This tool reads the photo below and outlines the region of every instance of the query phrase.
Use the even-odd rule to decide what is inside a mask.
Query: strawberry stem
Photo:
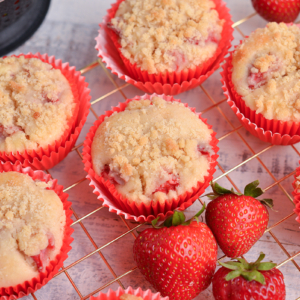
[[[233,271],[229,272],[225,278],[228,282],[229,281],[237,277],[241,276],[248,281],[250,281],[254,280],[264,285],[265,283],[265,278],[263,274],[259,271],[267,271],[273,269],[276,265],[275,263],[271,262],[262,262],[262,261],[265,257],[265,253],[260,253],[260,255],[257,260],[253,263],[248,263],[245,259],[241,258],[237,258],[238,261],[234,261],[224,262],[226,263],[219,262],[219,264],[228,269],[232,270]]]
[[[185,221],[185,216],[183,212],[178,211],[174,211],[174,214],[170,217],[165,220],[161,225],[157,226],[158,220],[159,222],[159,217],[152,221],[151,223],[154,228],[159,229],[165,227],[177,226],[182,225],[186,226],[190,225],[195,218],[198,223],[199,221],[198,217],[203,213],[206,207],[205,204],[204,204],[199,212],[189,220]]]
[[[214,192],[201,196],[203,197],[207,196],[210,200],[213,200],[217,198],[222,195],[231,194],[242,196],[241,195],[249,196],[255,198],[259,197],[260,196],[264,193],[262,189],[258,187],[259,183],[259,180],[253,181],[255,182],[250,183],[246,186],[244,190],[244,194],[239,193],[235,191],[234,191],[233,187],[231,190],[226,189],[222,187],[218,184],[214,182],[211,182],[211,187],[213,191]],[[271,199],[257,199],[258,201],[272,209],[273,207],[273,200]]]

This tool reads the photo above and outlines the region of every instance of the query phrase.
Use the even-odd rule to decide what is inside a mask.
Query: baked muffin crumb
[[[70,85],[59,69],[55,69],[51,65],[36,58],[27,58],[20,56],[19,58],[15,57],[0,58],[0,151],[13,152],[36,149],[39,147],[45,147],[54,143],[54,141],[59,140],[62,135],[69,127],[69,123],[76,106]]]
[[[152,200],[162,202],[173,199],[197,186],[197,182],[203,182],[204,178],[208,173],[212,151],[210,144],[212,131],[206,124],[202,122],[196,114],[179,102],[170,102],[154,95],[150,100],[134,100],[128,103],[125,110],[105,118],[105,121],[101,123],[95,134],[91,149],[93,168],[97,174],[112,182],[120,194],[126,197],[131,201],[148,203]]]
[[[121,52],[132,63],[151,74],[155,73],[181,71],[185,69],[194,68],[213,56],[218,46],[221,36],[224,20],[220,20],[213,1],[207,0],[125,0],[120,5],[115,16],[108,25],[119,35],[119,42],[121,46]]]
[[[66,218],[61,200],[53,190],[47,190],[49,183],[36,182],[28,175],[15,172],[5,172],[0,174],[0,287],[7,287],[16,285],[37,276],[39,272],[43,272],[50,261],[54,259],[61,249],[63,240],[64,229]]]
[[[233,67],[232,72],[232,82],[237,93],[241,95],[246,105],[257,113],[261,113],[266,119],[272,119],[284,121],[300,121],[300,37],[300,31],[299,27],[295,25],[289,26],[283,23],[269,23],[265,28],[255,30],[236,50],[233,55],[232,63]]]

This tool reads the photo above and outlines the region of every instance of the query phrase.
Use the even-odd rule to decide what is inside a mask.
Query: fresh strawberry
[[[220,263],[222,266],[216,273],[213,278],[212,285],[213,283],[213,293],[215,300],[238,300],[245,299],[258,300],[262,299],[269,300],[284,300],[286,295],[283,274],[278,269],[274,268],[276,264],[269,262],[261,262],[265,256],[262,252],[255,263],[248,263],[240,257],[237,262],[230,261],[225,263]]]
[[[152,224],[154,228],[147,229],[141,232],[134,244],[133,250],[136,263],[141,272],[154,287],[158,291],[164,296],[169,296],[170,300],[181,299],[189,300],[193,298],[210,285],[216,267],[217,255],[217,244],[209,228],[203,223],[199,222],[197,218],[204,210],[206,206],[193,218],[187,222],[183,213],[175,211],[173,216],[169,218],[159,227],[155,227],[158,219],[154,220]],[[196,218],[197,222],[192,220]]]
[[[261,17],[270,22],[283,22],[288,23],[292,22],[296,19],[299,14],[300,10],[300,0],[252,0],[252,4],[254,8]]]
[[[256,198],[263,194],[263,192],[258,186],[260,181],[256,180],[245,187],[244,194],[237,193],[233,190],[228,190],[223,188],[216,183],[212,183],[213,193],[206,195],[213,199],[207,206],[205,217],[207,225],[210,227],[220,247],[226,256],[233,258],[241,256],[250,250],[250,249],[263,234],[267,227],[269,219],[268,211],[262,202],[272,208],[272,199],[257,200]]]

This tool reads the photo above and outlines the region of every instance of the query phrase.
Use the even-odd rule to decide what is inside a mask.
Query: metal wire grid
[[[84,300],[104,289],[110,285],[116,282],[124,289],[121,279],[136,270],[137,266],[131,269],[119,276],[117,276],[113,269],[105,258],[101,252],[101,250],[131,233],[135,239],[136,238],[135,231],[144,224],[140,224],[131,229],[125,220],[123,216],[118,216],[129,230],[114,239],[100,247],[99,248],[82,222],[85,219],[97,212],[101,210],[103,206],[100,207],[91,212],[83,217],[79,218],[77,214],[71,206],[71,209],[76,220],[71,226],[79,223],[81,227],[93,245],[95,250],[67,266],[63,266],[61,270],[55,275],[55,277],[65,272],[65,274],[76,291],[81,300]],[[110,271],[114,278],[114,279],[90,293],[86,295],[82,295],[80,291],[71,277],[68,272],[68,270],[97,253],[98,253]],[[213,104],[202,112],[203,114],[213,109],[217,109],[232,129],[231,131],[219,138],[220,141],[226,138],[235,132],[253,155],[229,170],[225,172],[221,165],[218,163],[219,168],[223,174],[213,180],[217,181],[225,176],[238,192],[240,192],[232,179],[229,175],[230,173],[253,159],[257,159],[261,165],[273,179],[274,183],[265,188],[264,191],[267,191],[277,184],[289,200],[293,203],[293,199],[280,183],[296,173],[294,171],[277,180],[261,159],[258,156],[274,147],[274,145],[268,146],[259,152],[255,152],[249,144],[239,132],[239,131],[243,126],[242,125],[235,127],[219,107],[226,99],[216,102],[202,85],[199,86]],[[104,99],[113,94],[119,92],[125,100],[126,97],[123,91],[129,84],[125,84],[120,86],[116,83],[110,73],[100,59],[99,59],[80,70],[81,74],[86,73],[99,65],[101,66],[115,87],[115,89],[103,96],[91,102],[92,105]],[[278,268],[291,261],[300,272],[300,268],[294,259],[294,258],[300,255],[300,251],[293,255],[290,254],[272,231],[277,226],[291,217],[295,217],[295,213],[291,213],[264,231],[269,233],[287,256],[287,258],[276,266]],[[238,26],[247,21],[256,15],[256,12],[247,17],[236,22],[233,26],[244,38],[245,36]],[[87,179],[83,178],[63,190],[65,192],[73,188]],[[76,151],[80,158],[82,158],[79,148],[83,146],[83,142],[73,148],[72,151]],[[97,120],[99,118],[93,108],[89,108]],[[292,144],[292,149],[300,156],[299,152]],[[227,256],[219,257],[219,260],[223,260]],[[32,293],[32,298],[37,299],[34,293]],[[198,200],[203,204],[203,203],[199,198]],[[51,174],[48,170],[47,174]],[[299,296],[296,300],[300,300]]]

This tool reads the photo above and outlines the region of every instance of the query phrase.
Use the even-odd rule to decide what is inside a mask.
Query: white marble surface
[[[12,53],[40,52],[54,55],[79,69],[95,60],[97,56],[94,39],[97,34],[98,25],[113,0],[87,0],[83,1],[61,0],[53,0],[45,21],[32,38]],[[83,297],[115,278],[99,254],[95,254],[68,270],[68,274],[74,281]],[[244,138],[256,153],[269,146],[251,135],[243,129],[239,129],[240,136],[235,132],[219,142],[220,152],[219,163],[226,172],[253,155],[240,137]],[[98,247],[126,232],[127,228],[119,217],[105,208],[82,221]],[[258,156],[277,180],[291,173],[298,165],[299,157],[292,147],[276,146]],[[132,258],[133,234],[128,234],[117,242],[103,249],[102,254],[118,277],[136,266]],[[267,172],[258,159],[255,158],[228,174],[240,190],[249,182],[256,179],[261,180],[261,186],[265,188],[274,183],[274,179]],[[86,176],[81,160],[76,152],[71,152],[66,159],[50,171],[53,177],[66,187]],[[64,272],[34,294],[39,300],[61,299],[81,299]],[[101,206],[86,180],[69,191],[74,210],[81,217]],[[280,240],[287,251],[292,255],[300,250],[299,225],[293,216],[273,229],[272,233]],[[240,124],[225,101],[219,107],[223,114],[215,107],[204,114],[217,133],[218,138],[233,130],[224,116],[237,128]],[[276,184],[266,192],[266,197],[273,197],[276,211],[270,211],[269,227],[293,212],[294,205]],[[261,250],[271,259],[279,264],[288,257],[268,232],[245,256],[249,260],[255,259]],[[75,224],[73,248],[65,263],[65,267],[96,249],[91,242],[79,224]],[[115,88],[103,70],[100,66],[85,74],[91,90],[92,100],[104,95]],[[300,290],[298,286],[300,274],[291,261],[280,268],[284,275],[287,288],[287,300],[293,300],[300,297]],[[203,111],[213,104],[200,88],[190,91],[177,96],[199,111]],[[250,0],[226,0],[235,22],[254,12]],[[220,77],[217,71],[203,85],[216,102],[224,99],[221,88]],[[140,272],[136,270],[120,280],[125,287],[132,285],[135,289],[139,286],[145,289],[152,287],[143,278]],[[98,115],[124,99],[119,91],[92,106]],[[267,24],[258,15],[240,26],[241,31],[246,35],[256,28]],[[82,142],[89,128],[96,119],[91,112],[77,144]],[[127,98],[144,93],[129,85],[123,91]],[[290,176],[280,183],[291,196],[293,176]],[[213,299],[210,287],[195,299]],[[187,210],[189,216],[199,210],[201,204],[197,202]],[[242,38],[241,33],[234,31],[234,45]],[[231,184],[224,176],[219,182],[229,188]],[[116,289],[119,285],[115,283],[104,289],[105,292],[110,288]],[[222,172],[218,167],[215,177],[221,176]],[[114,77],[118,85],[123,85],[122,81]],[[300,256],[294,260],[300,265]],[[31,295],[23,299],[33,299]],[[130,227],[136,226],[128,221]],[[294,146],[300,151],[300,145]],[[219,250],[219,258],[223,255]]]

